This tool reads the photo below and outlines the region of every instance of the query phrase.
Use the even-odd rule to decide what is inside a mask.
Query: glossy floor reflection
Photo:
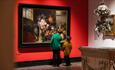
[[[54,67],[51,65],[41,65],[37,66],[25,67],[17,68],[14,70],[82,70],[81,67],[81,62],[75,62],[70,64],[73,64],[70,66],[64,66],[64,64],[62,64],[58,67]]]

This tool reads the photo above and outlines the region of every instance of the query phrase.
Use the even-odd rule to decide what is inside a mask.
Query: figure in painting
[[[39,42],[44,42],[44,39],[45,33],[49,25],[47,23],[44,15],[41,15],[41,17],[38,17],[38,21],[39,31]]]

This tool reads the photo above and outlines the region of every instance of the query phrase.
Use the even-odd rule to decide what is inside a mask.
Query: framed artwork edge
[[[42,5],[28,4],[21,4],[21,2],[18,6],[18,48],[34,48],[45,47],[43,48],[48,47],[50,47],[50,43],[28,43],[30,44],[26,43],[24,43],[26,44],[22,43],[22,36],[23,32],[22,21],[22,13],[23,15],[22,9],[25,8],[37,8],[50,9],[62,10],[66,10],[68,12],[67,17],[67,35],[70,36],[70,29],[71,25],[70,27],[71,17],[71,12],[69,11],[71,11],[70,7],[64,6],[56,6]]]

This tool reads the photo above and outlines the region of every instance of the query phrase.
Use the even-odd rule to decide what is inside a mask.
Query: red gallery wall
[[[71,25],[70,23],[71,28],[70,26],[71,30],[70,28],[70,34],[72,38],[72,41],[71,39],[73,47],[71,48],[73,48],[71,54],[71,58],[75,57],[79,57],[81,56],[80,52],[78,48],[81,46],[87,46],[88,44],[88,0],[17,0],[16,6],[15,9],[15,19],[14,23],[16,24],[14,24],[15,30],[15,38],[14,43],[16,56],[15,54],[15,62],[21,62],[30,61],[47,60],[52,58],[52,53],[51,51],[40,51],[40,48],[33,48],[29,49],[31,48],[23,49],[25,48],[19,49],[18,46],[18,5],[19,3],[28,4],[43,5],[58,6],[67,6],[71,8],[71,14],[70,18],[71,22],[70,21]],[[63,59],[63,54],[61,51],[61,56]],[[45,49],[47,50],[47,48]]]

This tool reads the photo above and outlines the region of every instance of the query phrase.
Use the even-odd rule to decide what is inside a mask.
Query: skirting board
[[[15,65],[17,66],[14,66],[18,68],[19,67],[26,67],[31,66],[44,65],[51,65],[53,63],[51,61],[53,60],[41,60],[39,61],[33,61],[21,62],[16,62]],[[81,61],[81,57],[73,57],[75,58],[71,58],[70,61],[73,62],[80,62]],[[64,61],[64,59],[62,59],[62,64]]]

